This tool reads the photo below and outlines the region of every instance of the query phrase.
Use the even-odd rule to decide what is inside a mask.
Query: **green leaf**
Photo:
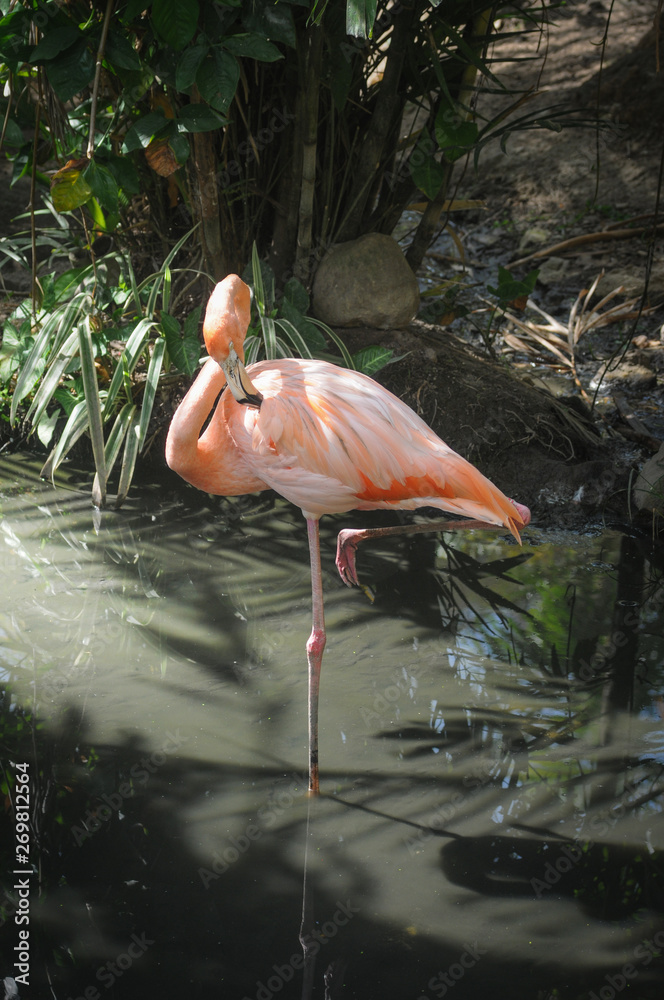
[[[346,0],[346,31],[348,35],[361,38],[371,38],[373,34],[373,26],[375,21],[377,5],[377,0]]]
[[[177,127],[180,132],[193,133],[217,130],[226,124],[226,120],[210,107],[202,104],[190,104],[178,109]]]
[[[107,417],[112,411],[113,404],[125,377],[132,373],[140,357],[149,337],[149,332],[154,324],[152,319],[142,319],[136,324],[127,341],[119,362],[111,380],[104,406],[104,416]]]
[[[23,144],[24,140],[23,134],[21,129],[15,121],[11,118],[9,118],[6,123],[6,128],[4,140],[7,145],[20,148]]]
[[[393,350],[377,345],[372,345],[360,350],[353,355],[353,361],[357,370],[362,372],[368,376],[372,376],[387,365],[397,360],[394,356]]]
[[[240,74],[240,67],[235,57],[218,45],[214,46],[200,66],[196,78],[197,86],[204,100],[219,112],[226,113],[235,95]]]
[[[50,360],[47,372],[36,393],[26,417],[32,421],[33,425],[38,424],[48,405],[54,396],[55,390],[59,387],[61,378],[79,352],[79,344],[78,331],[74,330],[56,354]]]
[[[50,83],[61,101],[66,102],[70,100],[92,82],[95,70],[95,59],[88,47],[85,39],[81,38],[56,58],[45,63],[45,70]]]
[[[251,58],[265,62],[272,62],[284,58],[283,53],[271,42],[257,33],[250,32],[245,34],[239,34],[225,37],[223,43],[224,47],[235,56]]]
[[[105,160],[105,165],[113,176],[116,182],[117,186],[129,196],[140,193],[140,182],[138,173],[132,160],[124,156],[111,155]]]
[[[294,306],[290,300],[284,297],[281,302],[279,310],[280,314],[283,318],[294,326],[310,348],[319,352],[325,350],[327,345],[324,336],[315,325]]]
[[[55,410],[50,415],[44,413],[36,427],[37,436],[42,444],[46,447],[48,447],[53,437],[56,425],[60,415],[60,410]]]
[[[322,330],[326,337],[332,340],[338,348],[341,354],[345,367],[351,370],[355,370],[355,364],[343,340],[325,323],[312,317],[309,321]]]
[[[304,358],[313,358],[314,356],[304,339],[294,324],[285,319],[274,319],[275,326],[282,330],[299,355]]]
[[[139,449],[139,429],[140,413],[136,412],[133,416],[127,431],[125,447],[117,497],[114,505],[116,509],[120,507],[128,493],[132,478]]]
[[[442,102],[438,111],[435,124],[435,135],[438,146],[444,153],[445,157],[449,162],[453,162],[471,150],[477,141],[478,137],[478,127],[476,123],[468,120],[463,109],[451,106],[446,102]]]
[[[168,144],[179,164],[185,163],[191,153],[191,149],[189,141],[184,134],[176,134],[169,139]]]
[[[30,14],[22,8],[17,8],[0,20],[0,53],[2,60],[13,70],[17,69],[20,64],[29,60],[31,47],[25,40],[28,36],[31,22]]]
[[[183,52],[178,61],[175,78],[176,88],[179,92],[184,92],[190,89],[196,81],[196,76],[201,63],[206,56],[209,50],[209,46],[207,42],[202,42],[188,48]]]
[[[533,291],[535,287],[540,270],[531,270],[525,279],[520,280],[515,278],[509,270],[499,265],[498,272],[498,288],[487,285],[489,292],[497,297],[502,305],[504,305],[520,297],[530,295]]]
[[[305,315],[309,308],[310,302],[309,296],[305,288],[297,278],[291,276],[284,285],[283,290],[283,300],[289,302],[301,315]]]
[[[409,168],[414,182],[425,194],[430,199],[435,198],[444,182],[447,172],[445,168],[431,153],[427,153],[419,144],[409,161]]]
[[[33,50],[29,62],[38,63],[53,59],[82,37],[78,28],[72,24],[51,27]]]
[[[105,58],[115,72],[119,69],[134,72],[141,72],[143,68],[140,57],[127,37],[111,28],[106,41]]]
[[[119,412],[107,440],[105,450],[105,461],[107,472],[109,475],[119,454],[119,450],[125,438],[128,429],[137,410],[137,406],[132,403],[126,403]]]
[[[112,174],[106,167],[99,165],[92,159],[82,175],[90,186],[92,193],[106,211],[115,213],[119,211],[118,198],[118,189],[116,181]]]
[[[90,327],[89,316],[78,326],[80,356],[86,407],[93,453],[97,474],[99,478],[97,491],[93,490],[93,502],[102,507],[105,501],[107,476],[105,463],[103,425],[102,414]]]
[[[145,442],[159,379],[162,369],[162,364],[166,348],[166,341],[162,338],[158,338],[155,342],[148,367],[140,416],[138,450],[141,451]]]
[[[162,109],[158,109],[147,114],[137,121],[126,133],[123,148],[124,152],[128,152],[147,147],[152,140],[169,123]]]
[[[151,14],[151,19],[156,32],[168,45],[177,50],[183,49],[192,39],[196,30],[199,14],[199,5],[198,0],[153,0]]]
[[[197,334],[198,318],[201,312],[199,307],[192,316],[196,315],[196,323],[193,334],[191,330],[192,324],[185,323],[185,334],[183,338],[178,320],[163,311],[161,315],[161,326],[170,358],[178,371],[188,375],[193,375],[197,369],[201,351],[201,344]]]
[[[88,416],[86,399],[81,399],[73,408],[58,441],[48,458],[41,471],[40,475],[44,477],[52,477],[67,453],[88,427]]]
[[[276,3],[272,0],[256,0],[251,5],[247,5],[242,14],[242,22],[249,32],[258,34],[280,43],[296,48],[296,31],[292,11],[289,6],[282,3]]]

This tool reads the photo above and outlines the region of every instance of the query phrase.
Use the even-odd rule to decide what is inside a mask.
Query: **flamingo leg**
[[[355,562],[355,555],[358,543],[368,539],[394,535],[413,534],[434,531],[444,531],[466,529],[483,529],[504,530],[503,526],[479,520],[462,519],[450,520],[437,520],[424,523],[365,529],[344,529],[339,532],[337,543],[336,566],[343,582],[348,586],[359,585]],[[526,506],[514,503],[525,526],[530,520],[530,511]]]
[[[307,518],[307,526],[310,556],[312,587],[312,630],[306,645],[308,668],[308,715],[309,737],[309,793],[315,795],[319,794],[318,753],[318,710],[320,675],[323,654],[326,642],[319,534],[319,519]]]

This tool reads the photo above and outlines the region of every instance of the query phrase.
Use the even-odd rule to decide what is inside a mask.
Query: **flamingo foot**
[[[342,580],[347,586],[359,586],[359,581],[356,570],[355,555],[358,543],[365,537],[365,531],[356,529],[342,529],[338,535],[337,543],[336,566]]]

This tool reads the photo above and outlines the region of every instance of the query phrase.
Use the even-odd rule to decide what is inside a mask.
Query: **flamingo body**
[[[318,793],[318,690],[325,635],[318,521],[323,514],[342,513],[351,510],[437,508],[474,519],[443,526],[505,527],[519,540],[518,528],[529,522],[529,509],[513,502],[476,469],[444,443],[408,406],[368,376],[318,360],[278,359],[243,367],[243,343],[250,319],[250,289],[234,274],[217,285],[208,303],[204,325],[205,340],[210,356],[172,419],[166,443],[166,461],[182,478],[207,493],[230,496],[272,489],[303,510],[307,522],[312,574],[313,625],[307,648],[309,668],[309,759],[310,791]],[[416,525],[340,532],[337,551],[337,567],[345,583],[357,583],[353,553],[358,541],[371,535],[426,530],[429,526]]]
[[[236,495],[271,488],[297,506],[310,518],[353,510],[435,507],[507,527],[518,538],[517,524],[523,523],[513,503],[474,467],[445,444],[407,405],[367,376],[321,361],[285,359],[260,362],[246,368],[252,383],[264,398],[259,408],[243,406],[225,389],[206,430],[196,443],[179,441],[179,424],[190,422],[191,413],[176,414],[170,430],[167,457],[169,466],[198,488],[220,495]],[[207,392],[197,394],[206,417],[225,379],[217,362],[210,360],[199,377]]]

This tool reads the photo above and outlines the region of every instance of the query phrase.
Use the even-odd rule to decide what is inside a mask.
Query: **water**
[[[20,944],[30,973],[19,985],[22,998],[196,998],[270,1000],[274,996],[403,1000],[481,998],[661,998],[664,981],[663,863],[664,561],[646,538],[610,529],[573,537],[527,529],[522,550],[502,536],[480,533],[387,540],[358,550],[362,590],[344,588],[333,569],[336,532],[341,525],[377,523],[376,515],[323,520],[322,537],[328,640],[321,683],[321,800],[306,797],[306,641],[310,628],[310,589],[305,524],[299,512],[270,495],[229,500],[205,497],[173,478],[134,489],[125,509],[94,513],[76,472],[55,488],[38,480],[38,462],[0,457],[1,568],[0,685],[5,805],[2,839],[4,914],[0,976],[20,976],[14,949]],[[16,843],[21,824],[8,795],[29,787],[29,845]]]

